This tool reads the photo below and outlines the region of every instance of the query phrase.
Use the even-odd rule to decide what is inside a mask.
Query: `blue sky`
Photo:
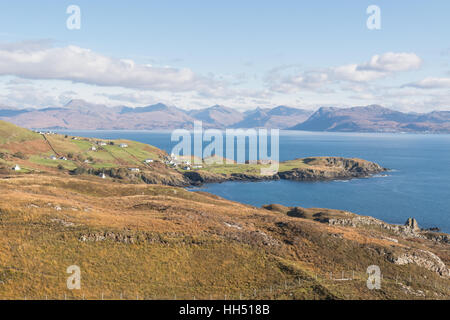
[[[105,104],[139,106],[161,101],[188,109],[220,104],[244,110],[259,106],[268,107],[283,104],[295,107],[312,109],[324,105],[349,106],[377,103],[400,110],[425,112],[437,109],[450,109],[450,1],[361,1],[183,1],[19,1],[0,3],[0,105],[19,107],[42,107],[50,105],[62,105],[70,99],[77,98]],[[68,30],[66,7],[73,4],[81,8],[81,30]],[[366,25],[368,5],[378,5],[381,11],[381,30],[369,30]]]

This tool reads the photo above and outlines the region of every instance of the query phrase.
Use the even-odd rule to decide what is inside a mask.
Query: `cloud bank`
[[[156,90],[169,90],[175,92],[197,90],[207,90],[211,88],[211,81],[196,74],[190,69],[180,69],[168,67],[155,67],[150,65],[138,64],[128,59],[116,59],[102,55],[91,50],[72,45],[58,48],[26,43],[23,44],[0,46],[0,75],[11,75],[27,79],[41,79],[66,80],[102,86],[117,86],[126,88]]]

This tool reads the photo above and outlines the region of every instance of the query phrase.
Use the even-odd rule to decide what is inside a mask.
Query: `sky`
[[[298,108],[313,109],[323,106],[345,107],[378,104],[400,111],[415,112],[429,112],[435,110],[450,110],[450,1],[385,0],[309,1],[226,0],[162,1],[108,1],[0,0],[0,107],[37,108],[62,106],[72,99],[81,99],[110,106],[124,105],[135,107],[161,102],[185,109],[197,109],[219,104],[243,111],[260,107],[265,108],[285,105]],[[69,29],[66,23],[75,21],[67,10],[73,4],[80,9],[80,28]],[[368,28],[367,20],[373,22],[373,12],[366,12],[371,5],[379,7],[379,29]]]

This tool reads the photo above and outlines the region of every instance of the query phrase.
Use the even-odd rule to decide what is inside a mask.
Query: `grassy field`
[[[198,299],[221,298],[234,299],[416,299],[420,298],[449,299],[448,280],[431,271],[413,264],[401,266],[387,261],[383,252],[411,249],[432,250],[448,263],[450,259],[448,247],[421,241],[413,241],[397,237],[398,243],[386,240],[387,233],[377,230],[335,227],[312,220],[321,209],[309,211],[302,217],[287,216],[283,210],[266,210],[231,202],[209,194],[189,192],[181,188],[145,184],[131,185],[100,181],[92,177],[70,177],[35,174],[0,180],[0,298],[100,299],[102,294],[105,299],[127,299],[146,298],[171,299],[176,298]],[[369,290],[366,286],[366,267],[373,264],[379,265],[384,273],[382,290]],[[66,268],[71,265],[78,265],[82,271],[82,290],[71,291],[66,288]],[[341,216],[343,212],[328,210],[327,216]],[[353,280],[341,281],[342,272]]]

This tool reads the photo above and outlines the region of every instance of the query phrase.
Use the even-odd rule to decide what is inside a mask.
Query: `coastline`
[[[347,180],[363,178],[368,178],[376,174],[389,171],[390,170],[372,162],[360,159],[336,157],[309,157],[309,158],[290,160],[293,161],[302,162],[312,166],[308,167],[299,167],[286,170],[282,170],[272,175],[265,176],[260,174],[242,173],[220,174],[208,172],[201,170],[184,172],[183,174],[187,179],[190,186],[198,186],[209,183],[219,183],[233,181],[251,182],[277,180],[287,180],[301,182],[314,182],[340,180]],[[291,162],[287,161],[283,163]]]

